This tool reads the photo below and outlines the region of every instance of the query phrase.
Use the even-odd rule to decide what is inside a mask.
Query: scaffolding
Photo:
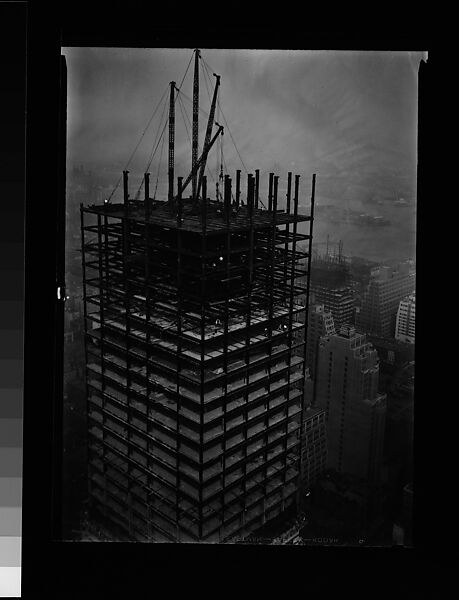
[[[236,177],[236,192],[233,196],[231,177],[225,176],[222,203],[207,198],[207,179],[202,177],[202,199],[182,198],[183,179],[177,178],[177,196],[163,202],[149,198],[149,178],[145,175],[145,200],[130,200],[127,171],[123,173],[124,203],[80,206],[81,218],[85,339],[88,406],[89,493],[92,505],[106,517],[119,525],[130,539],[149,541],[228,541],[243,538],[296,502],[301,488],[306,336],[315,180],[313,175],[310,216],[299,214],[299,176],[288,173],[286,210],[278,210],[278,177],[269,173],[268,208],[259,207],[259,172],[248,174],[245,204],[242,199],[240,170]],[[298,223],[309,223],[309,233],[298,233]],[[296,244],[306,242],[302,251]]]

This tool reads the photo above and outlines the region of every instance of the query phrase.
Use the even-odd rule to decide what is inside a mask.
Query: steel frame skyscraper
[[[149,198],[149,176],[145,175],[145,201],[129,199],[127,170],[124,174],[124,203],[81,206],[88,410],[89,493],[92,507],[118,526],[128,539],[160,541],[226,541],[244,537],[298,501],[301,485],[303,428],[306,337],[315,180],[313,175],[310,215],[299,214],[299,176],[288,175],[285,210],[278,210],[278,177],[270,173],[267,206],[262,208],[259,196],[259,173],[248,175],[245,204],[242,200],[240,170],[237,174],[234,195],[230,176],[225,176],[223,202],[208,200],[206,177],[202,181],[202,199],[182,198],[182,178],[178,178],[177,195],[164,202]],[[298,251],[297,242],[308,241],[307,251]],[[298,225],[308,223],[308,233],[299,233]]]

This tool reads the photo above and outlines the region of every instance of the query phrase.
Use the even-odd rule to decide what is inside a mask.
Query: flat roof
[[[273,226],[274,222],[278,225],[310,221],[310,215],[287,213],[283,210],[271,211],[265,209],[253,208],[253,228],[258,229]],[[177,211],[165,201],[150,200],[150,213],[148,222],[155,225],[173,229],[177,229]],[[214,201],[208,201],[206,215],[206,233],[211,234],[226,232],[228,230],[223,203]],[[202,212],[200,207],[194,208],[192,198],[182,199],[182,215],[181,230],[198,233],[203,233]],[[119,219],[125,219],[125,207],[123,203],[112,204],[106,203],[101,205],[90,205],[83,207],[83,211]],[[250,228],[249,208],[245,205],[236,208],[232,205],[229,221],[229,227],[231,231],[246,230]],[[130,201],[128,208],[128,219],[138,222],[145,222],[145,203],[138,201]]]

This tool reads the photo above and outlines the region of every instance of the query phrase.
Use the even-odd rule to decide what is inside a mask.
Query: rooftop
[[[194,206],[191,198],[182,200],[180,228],[185,231],[203,233],[203,215],[205,215],[207,233],[222,233],[228,230],[227,220],[223,202],[207,201],[205,208]],[[270,226],[310,221],[310,215],[287,213],[283,210],[271,211],[254,207],[252,217],[254,230]],[[179,215],[176,208],[167,202],[150,200],[150,212],[148,222],[155,225],[173,229],[178,228]],[[248,206],[244,205],[236,208],[233,204],[230,208],[230,213],[228,221],[229,227],[232,231],[249,229],[251,221]],[[87,212],[120,219],[125,219],[125,207],[123,203],[112,204],[106,203],[102,205],[90,205],[83,209]],[[138,201],[130,201],[128,207],[128,219],[138,222],[146,222],[145,203]]]

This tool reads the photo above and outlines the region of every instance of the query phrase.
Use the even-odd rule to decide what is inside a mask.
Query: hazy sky
[[[220,105],[248,172],[260,168],[264,192],[268,172],[275,171],[280,177],[280,192],[284,189],[288,170],[302,175],[306,206],[312,173],[317,173],[317,200],[323,204],[336,203],[344,207],[359,210],[361,202],[374,203],[388,198],[415,197],[417,118],[417,78],[421,53],[397,52],[250,50],[203,50],[202,55],[211,71],[221,75]],[[67,48],[62,50],[68,60],[68,164],[83,164],[89,168],[108,168],[115,184],[145,128],[154,109],[172,79],[180,84],[192,54],[192,49],[135,49]],[[145,169],[160,122],[162,104],[129,167],[133,184]],[[191,166],[191,150],[180,109],[177,105],[176,176],[187,176]],[[239,168],[245,172],[226,128],[222,147],[230,176]],[[210,105],[202,69],[200,104],[207,113]],[[160,192],[166,190],[167,138],[162,160]],[[192,63],[182,88],[187,97],[192,98]],[[215,178],[218,152],[215,145],[207,162]],[[200,112],[200,142],[204,136],[207,117]],[[150,168],[154,186],[158,164],[155,159]],[[191,103],[184,98],[184,106],[191,121]],[[209,175],[211,191],[214,185]],[[155,156],[159,159],[160,146]]]

